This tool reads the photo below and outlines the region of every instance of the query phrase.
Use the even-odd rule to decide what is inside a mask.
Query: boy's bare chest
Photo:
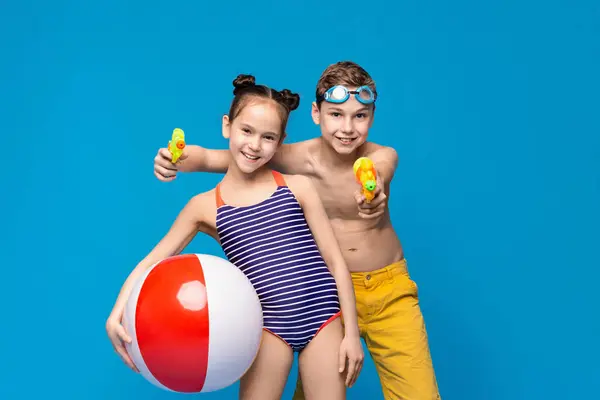
[[[356,181],[353,173],[350,171],[347,173],[336,174],[324,173],[316,174],[312,179],[328,215],[330,219],[342,218],[343,219],[357,219],[357,204],[355,198],[355,194],[360,188]]]

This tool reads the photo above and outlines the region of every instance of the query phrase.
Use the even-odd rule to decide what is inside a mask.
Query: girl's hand
[[[340,347],[340,358],[339,356],[340,365],[339,372],[342,373],[346,369],[346,386],[351,387],[355,382],[363,366],[364,354],[362,345],[359,336],[348,336],[346,335],[342,341]],[[346,367],[346,357],[348,362]]]
[[[107,320],[106,327],[107,332],[112,344],[114,349],[126,365],[130,367],[133,371],[138,372],[139,371],[128,354],[125,347],[124,343],[131,343],[132,341],[119,320],[111,317]]]

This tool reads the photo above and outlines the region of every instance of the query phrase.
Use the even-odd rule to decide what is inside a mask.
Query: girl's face
[[[223,136],[229,139],[229,148],[234,161],[242,172],[250,174],[268,163],[277,150],[283,138],[281,127],[282,123],[277,104],[272,101],[256,100],[252,99],[242,109],[232,122],[227,115],[223,117]]]

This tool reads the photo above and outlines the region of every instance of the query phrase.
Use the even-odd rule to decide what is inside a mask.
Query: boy
[[[440,399],[430,354],[424,321],[420,310],[416,284],[410,279],[401,244],[392,226],[386,201],[398,161],[397,155],[394,149],[366,141],[373,120],[377,93],[375,83],[366,71],[355,63],[346,61],[330,65],[322,74],[317,84],[316,100],[312,105],[312,119],[321,128],[321,137],[301,142],[283,145],[271,161],[271,167],[283,173],[304,175],[312,179],[331,222],[352,276],[356,296],[360,332],[375,363],[385,399],[429,400]],[[184,154],[175,166],[171,162],[168,150],[160,149],[155,159],[155,175],[162,181],[172,181],[177,171],[190,172],[194,171],[225,172],[229,162],[230,152],[226,150],[211,150],[196,146],[187,146]],[[358,191],[353,171],[353,162],[362,155],[371,158],[377,171],[377,187],[374,198],[369,204]],[[304,399],[299,379],[294,399]]]

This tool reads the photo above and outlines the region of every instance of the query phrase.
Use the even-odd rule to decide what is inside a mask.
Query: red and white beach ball
[[[204,254],[186,254],[167,258],[153,265],[136,283],[127,302],[123,319],[124,327],[133,340],[127,347],[128,353],[144,377],[155,385],[166,390],[184,393],[210,392],[224,388],[238,381],[251,365],[257,354],[260,345],[263,323],[261,306],[254,288],[244,274],[230,262],[222,258]]]

